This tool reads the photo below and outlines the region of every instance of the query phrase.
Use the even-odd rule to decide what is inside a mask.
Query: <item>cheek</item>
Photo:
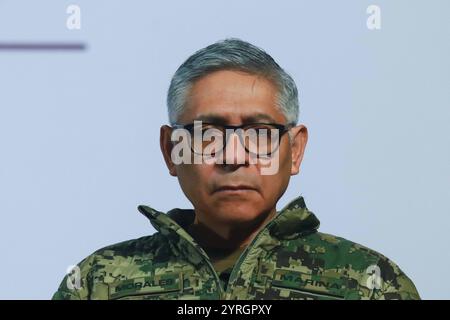
[[[208,181],[211,174],[210,171],[212,170],[211,166],[203,165],[198,165],[193,164],[189,165],[181,165],[177,166],[177,174],[180,185],[182,189],[189,198],[197,198],[202,195],[206,195],[209,189]]]
[[[276,158],[272,158],[273,162],[267,163],[269,162],[263,162],[258,164],[258,172],[263,178],[265,175],[263,172],[262,168],[266,168],[265,173],[269,172],[273,173],[272,177],[277,176],[281,176],[290,175],[292,164],[292,157],[291,150],[287,144],[281,146],[282,150],[278,154]],[[267,170],[271,168],[274,170]],[[276,179],[279,180],[279,178]]]
[[[262,181],[262,188],[265,198],[276,198],[279,194],[284,192],[289,182],[291,170],[291,166],[292,162],[290,152],[285,152],[282,154],[280,154],[279,160],[278,171],[273,175],[261,175]]]

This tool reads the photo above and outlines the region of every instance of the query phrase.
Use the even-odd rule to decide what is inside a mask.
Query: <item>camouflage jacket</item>
[[[194,210],[172,209],[167,214],[142,205],[138,208],[150,221],[157,231],[154,235],[119,243],[99,250],[86,258],[77,265],[77,272],[65,276],[53,299],[252,299],[421,299],[413,283],[400,269],[397,265],[383,255],[365,247],[342,238],[318,232],[319,222],[315,215],[307,209],[303,197],[299,196],[287,205],[268,223],[257,234],[238,259],[231,273],[226,291],[221,283],[206,253],[185,230],[186,226],[194,220]]]

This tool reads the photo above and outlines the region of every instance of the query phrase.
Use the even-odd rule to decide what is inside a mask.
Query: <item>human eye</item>
[[[254,130],[259,133],[260,132],[269,131],[272,129],[276,129],[276,127],[275,126],[271,124],[261,123],[257,123],[253,124],[250,124],[245,127],[246,130]]]
[[[202,133],[204,134],[205,132],[222,133],[223,131],[223,127],[219,125],[215,124],[214,124],[207,123],[202,125]]]

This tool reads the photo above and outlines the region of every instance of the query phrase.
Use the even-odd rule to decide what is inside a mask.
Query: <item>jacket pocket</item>
[[[315,291],[310,289],[298,288],[286,287],[278,285],[272,285],[272,288],[280,291],[280,298],[293,299],[303,299],[326,300],[345,300],[345,296],[330,293],[320,292]]]

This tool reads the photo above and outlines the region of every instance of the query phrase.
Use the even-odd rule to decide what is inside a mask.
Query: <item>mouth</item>
[[[252,187],[244,185],[228,185],[226,186],[222,186],[218,188],[213,192],[216,193],[242,193],[247,192],[256,191],[256,189]]]

